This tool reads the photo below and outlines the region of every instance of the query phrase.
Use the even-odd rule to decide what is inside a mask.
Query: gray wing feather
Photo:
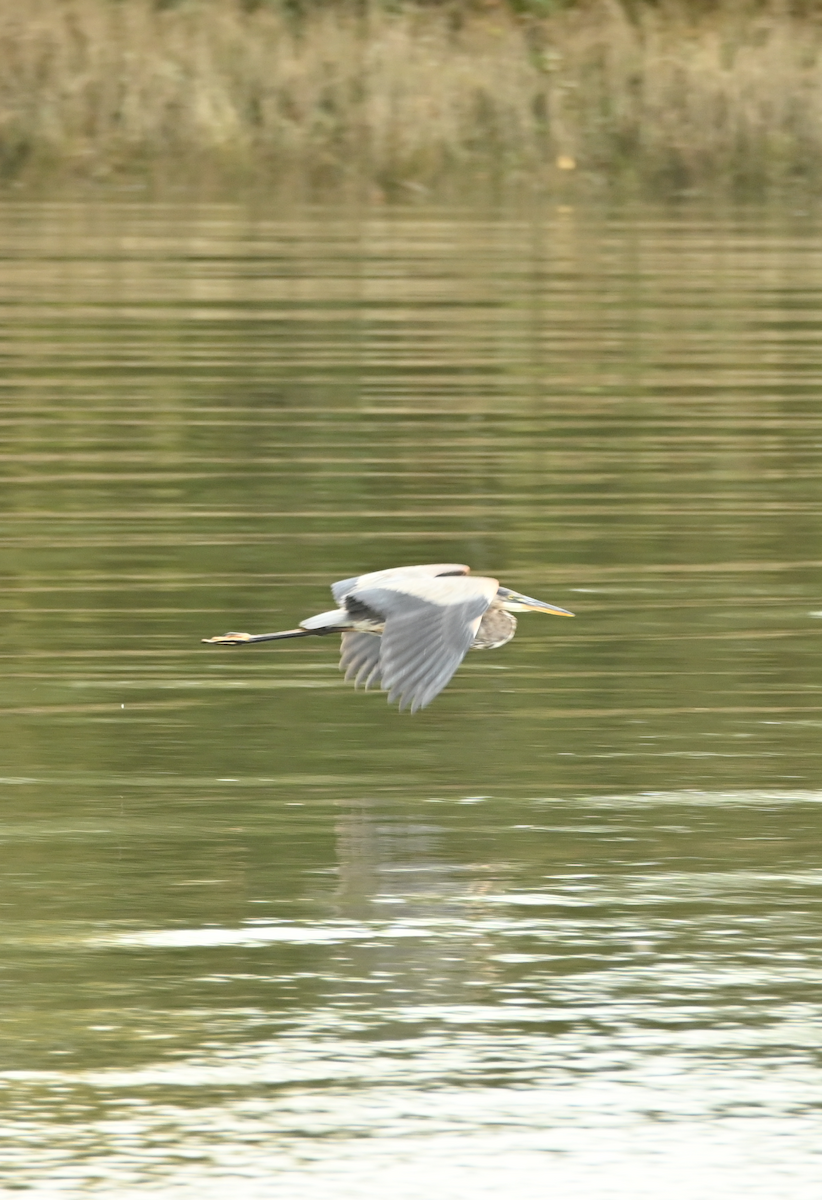
[[[471,569],[463,564],[441,564],[427,564],[396,568],[392,568],[342,580],[332,584],[331,591],[336,602],[341,605],[347,595],[351,593],[358,585],[369,586],[389,585],[400,582],[404,576],[423,576],[434,577],[448,575],[467,575]]]
[[[380,682],[380,660],[381,636],[370,633],[355,631],[347,631],[342,634],[340,669],[345,671],[345,681],[353,681],[356,686],[364,685],[366,689]]]
[[[495,587],[487,588],[483,594],[467,594],[462,599],[445,605],[431,602],[421,597],[384,588],[357,588],[357,599],[385,617],[384,631],[380,640],[379,661],[382,688],[389,693],[389,702],[399,701],[400,709],[410,707],[413,712],[428,704],[449,682],[471,645],[480,619],[489,606]]]
[[[387,622],[381,657],[383,688],[388,691],[390,701],[398,701],[401,709],[409,707],[414,711],[428,704],[450,681],[470,647],[474,634],[474,621],[488,605],[476,600],[453,606],[446,611],[426,604],[424,608]]]

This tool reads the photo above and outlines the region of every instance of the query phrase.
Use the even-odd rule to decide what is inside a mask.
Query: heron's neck
[[[483,616],[472,644],[472,649],[491,649],[505,644],[514,637],[518,620],[510,613],[500,608],[491,608]]]

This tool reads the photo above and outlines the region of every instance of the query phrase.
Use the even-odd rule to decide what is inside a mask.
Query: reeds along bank
[[[664,8],[606,0],[564,7],[538,3],[473,5],[293,4],[227,0],[28,0],[0,0],[0,178],[5,181],[144,176],[269,182],[300,179],[319,187],[347,182],[383,190],[436,186],[450,179],[532,179],[559,186],[629,184],[638,188],[728,186],[754,188],[818,176],[822,159],[822,24],[814,7],[794,16],[783,8]]]

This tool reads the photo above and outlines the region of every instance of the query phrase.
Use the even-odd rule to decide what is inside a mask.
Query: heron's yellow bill
[[[524,598],[524,607],[529,610],[538,611],[559,615],[571,617],[576,615],[572,612],[551,604],[534,599]]]
[[[572,617],[576,615],[567,610],[543,601],[525,595],[506,588],[501,587],[498,594],[502,597],[502,606],[508,611],[539,611],[559,615]]]

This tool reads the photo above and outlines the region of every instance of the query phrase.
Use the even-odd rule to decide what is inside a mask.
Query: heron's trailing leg
[[[252,635],[242,632],[235,632],[202,640],[205,644],[226,645],[241,645],[253,643],[288,639],[322,634],[340,631],[329,629],[313,629],[309,630],[301,628],[291,630],[261,635]]]

